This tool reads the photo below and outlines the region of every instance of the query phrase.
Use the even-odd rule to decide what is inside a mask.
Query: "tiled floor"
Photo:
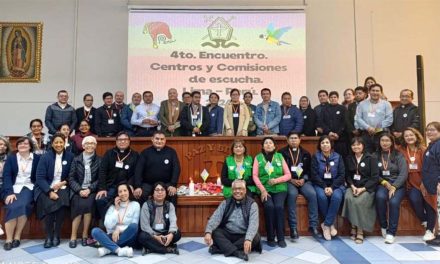
[[[264,244],[263,254],[254,253],[250,254],[250,263],[293,263],[297,264],[306,263],[341,263],[346,264],[381,263],[391,264],[398,263],[408,264],[413,263],[427,264],[432,263],[440,263],[440,248],[429,246],[422,242],[420,237],[397,237],[396,243],[392,245],[384,244],[382,237],[368,237],[362,245],[358,245],[346,237],[338,237],[330,241],[317,241],[310,237],[302,237],[295,243],[288,242],[287,248],[271,248]],[[184,264],[209,263],[231,264],[242,263],[239,259],[231,257],[226,258],[221,255],[210,255],[207,248],[203,243],[203,239],[198,237],[184,238],[179,242],[180,255],[162,255],[152,254],[145,256],[141,256],[140,251],[135,251],[134,258],[123,258],[111,255],[100,258],[97,254],[97,249],[89,247],[83,247],[79,245],[76,249],[70,249],[65,239],[58,248],[44,249],[41,240],[30,240],[22,241],[20,248],[5,252],[1,246],[0,253],[0,263],[45,263],[54,264],[91,263],[95,264],[108,263],[126,264],[141,263],[180,263]]]

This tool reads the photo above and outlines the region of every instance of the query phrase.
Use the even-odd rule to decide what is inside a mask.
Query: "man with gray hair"
[[[254,200],[246,195],[246,182],[243,180],[235,180],[232,185],[233,196],[222,202],[210,218],[206,227],[204,240],[207,245],[210,246],[209,251],[212,254],[224,254],[225,257],[232,256],[248,261],[248,255],[253,249],[261,254],[262,251],[260,235],[258,234],[259,220],[258,206]]]

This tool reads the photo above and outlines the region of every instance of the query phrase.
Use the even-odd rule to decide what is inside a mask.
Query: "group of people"
[[[252,93],[244,93],[244,102],[240,102],[240,90],[232,89],[230,93],[231,99],[223,108],[218,105],[219,96],[213,92],[209,97],[210,105],[202,106],[200,92],[185,93],[182,97],[185,101],[180,103],[176,89],[168,90],[168,98],[159,105],[153,104],[153,93],[133,94],[132,104],[125,105],[123,92],[115,92],[115,102],[110,92],[103,94],[104,105],[97,109],[93,108],[93,98],[90,94],[84,95],[84,106],[76,110],[68,104],[68,93],[63,90],[58,92],[58,101],[47,108],[45,122],[49,134],[43,134],[43,120],[35,119],[30,122],[31,133],[17,140],[14,154],[6,138],[0,136],[0,171],[1,197],[5,205],[6,250],[19,247],[23,228],[35,206],[38,219],[44,221],[46,236],[44,247],[49,248],[60,244],[60,233],[67,207],[73,222],[69,247],[77,247],[77,233],[82,220],[83,228],[80,243],[84,246],[97,242],[103,246],[98,249],[100,257],[112,253],[122,256],[133,256],[133,247],[143,247],[143,253],[178,253],[176,243],[181,237],[176,218],[177,186],[180,173],[180,164],[176,151],[166,145],[166,136],[262,136],[262,151],[254,157],[249,156],[243,139],[233,139],[231,154],[225,158],[221,174],[225,199],[211,217],[205,231],[205,240],[212,254],[220,253],[246,260],[252,249],[261,252],[257,198],[263,204],[268,246],[286,247],[284,232],[284,204],[288,207],[288,220],[291,241],[298,239],[296,204],[297,194],[302,194],[307,201],[310,233],[315,237],[323,236],[328,241],[338,233],[334,223],[342,203],[342,213],[351,223],[351,238],[357,243],[363,243],[364,231],[372,232],[377,216],[385,243],[393,243],[397,231],[401,201],[407,195],[415,213],[426,230],[423,240],[435,245],[440,245],[440,238],[434,230],[438,219],[437,194],[440,190],[440,122],[431,122],[426,128],[426,136],[430,143],[426,148],[421,134],[418,108],[412,103],[413,91],[406,89],[400,92],[400,105],[393,109],[384,96],[382,86],[369,77],[364,86],[344,91],[345,104],[339,104],[339,93],[322,90],[318,93],[320,104],[312,110],[308,97],[302,96],[298,107],[292,104],[290,92],[283,93],[281,106],[271,99],[271,91],[267,88],[260,90],[263,102],[256,106],[252,105]],[[131,136],[151,136],[152,146],[138,153],[129,147]],[[116,137],[116,146],[100,157],[96,153],[97,137]],[[312,155],[301,146],[301,136],[320,136],[316,153]],[[287,136],[287,146],[278,150],[273,135]],[[99,219],[96,227],[89,233],[94,219]],[[319,213],[324,221],[319,224]]]

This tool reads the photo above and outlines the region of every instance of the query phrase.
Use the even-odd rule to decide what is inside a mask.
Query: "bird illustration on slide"
[[[261,39],[265,39],[269,44],[274,44],[279,46],[284,45],[290,45],[290,43],[286,42],[281,40],[281,37],[288,31],[293,27],[284,27],[277,29],[276,30],[272,22],[267,27],[266,31],[268,35],[262,34],[259,36]]]

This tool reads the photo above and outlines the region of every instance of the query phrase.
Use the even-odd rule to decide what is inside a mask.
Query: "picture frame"
[[[5,22],[0,22],[0,83],[29,82],[40,82],[42,42],[42,36],[43,24],[40,22],[35,23]]]

